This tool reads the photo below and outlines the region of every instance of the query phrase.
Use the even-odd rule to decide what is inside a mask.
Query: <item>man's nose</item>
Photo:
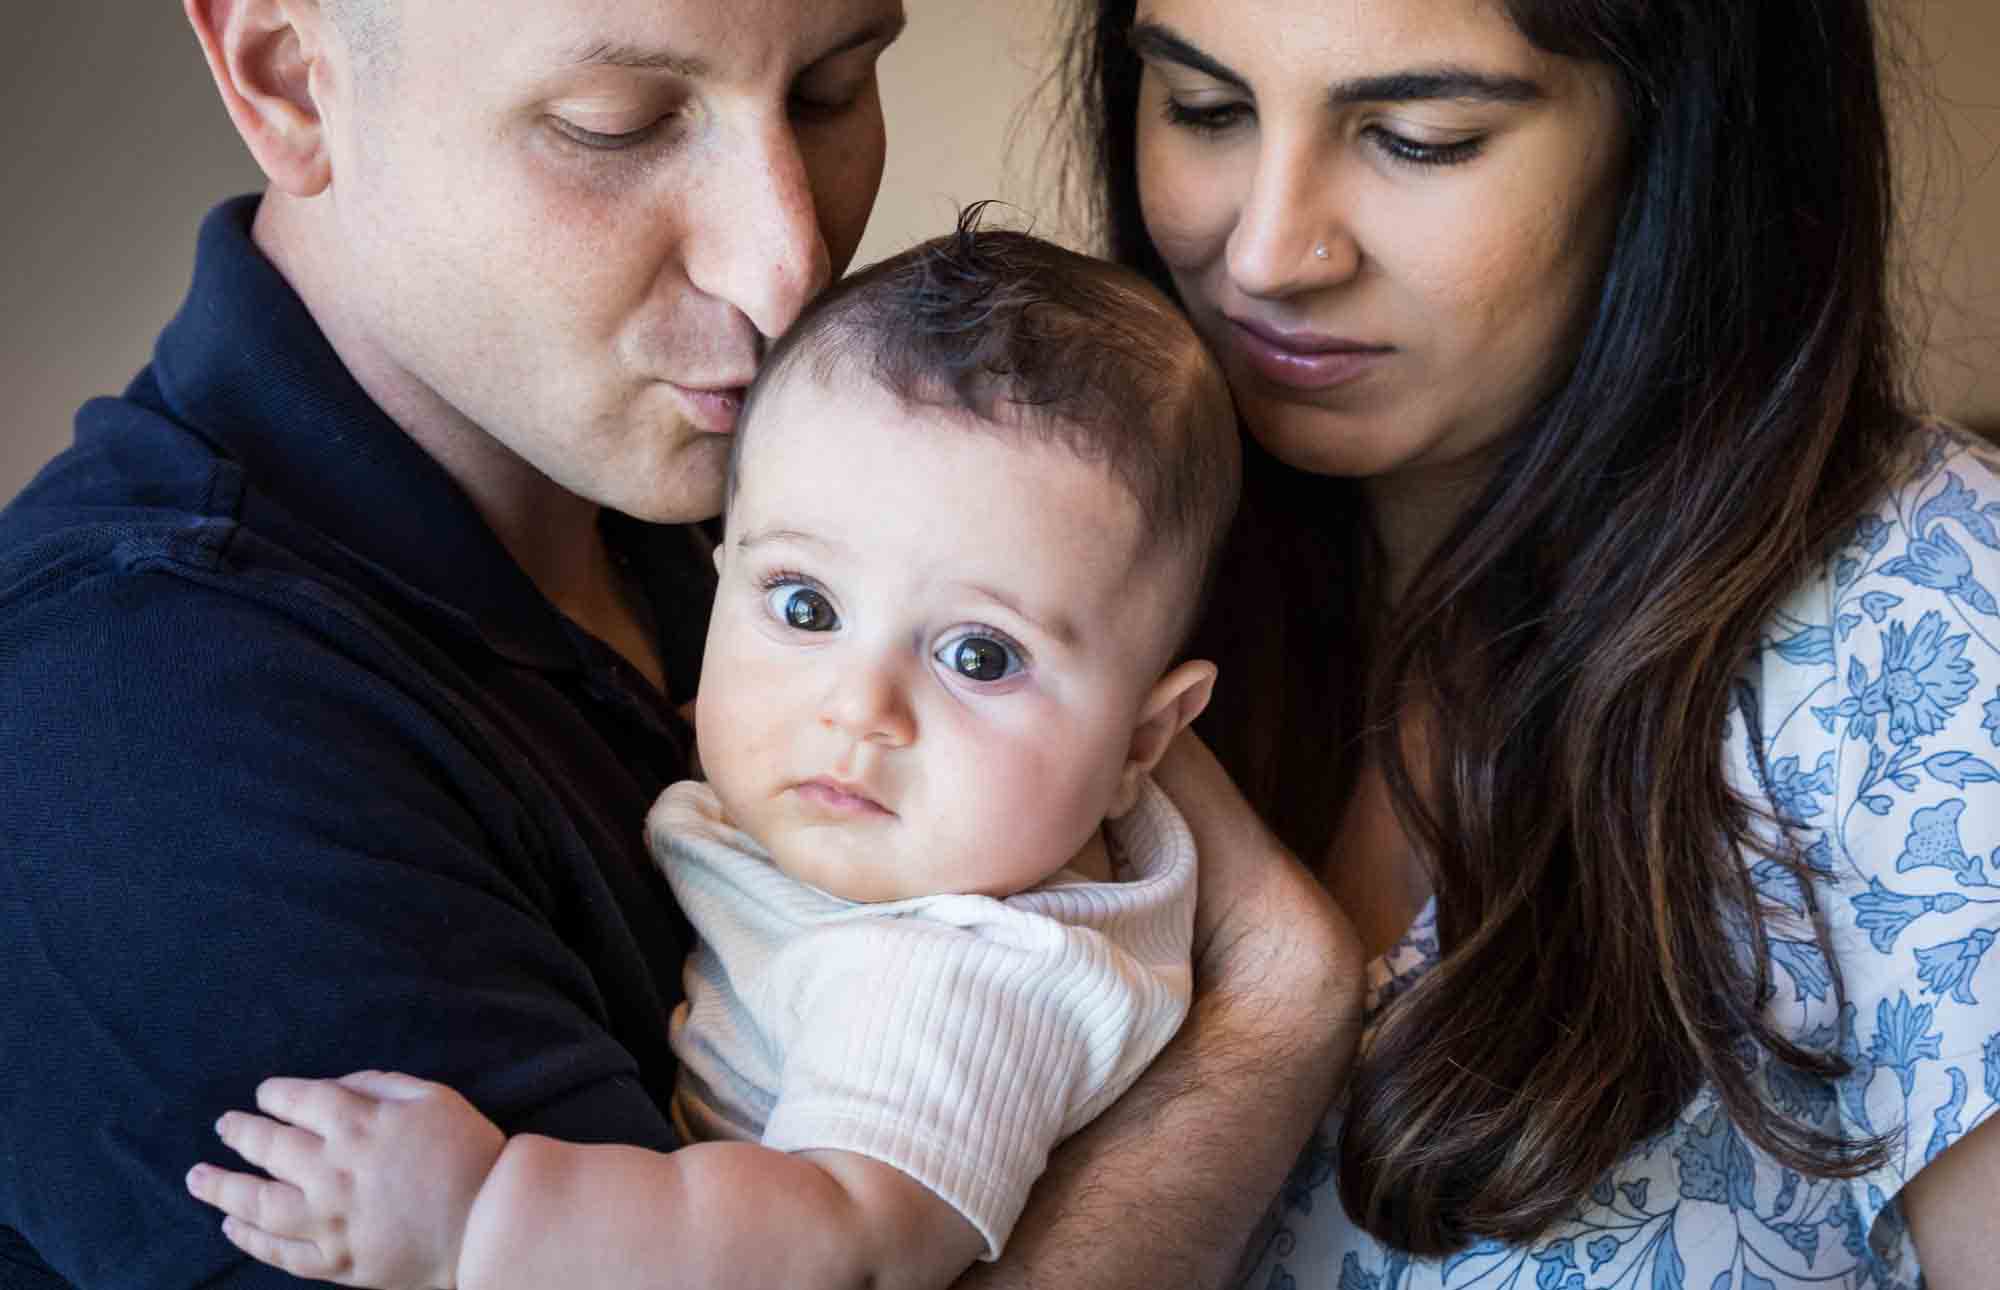
[[[689,252],[688,276],[698,289],[737,308],[767,340],[780,335],[830,279],[830,259],[817,212],[809,173],[790,122],[779,119],[755,122],[737,136],[719,170],[704,184]]]

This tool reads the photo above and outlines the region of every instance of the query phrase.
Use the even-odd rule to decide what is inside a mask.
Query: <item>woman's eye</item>
[[[1379,126],[1369,128],[1369,134],[1377,147],[1394,161],[1417,166],[1433,167],[1457,164],[1471,159],[1481,151],[1485,142],[1484,136],[1476,136],[1447,143],[1431,143],[1411,138]]]
[[[1198,133],[1220,133],[1252,119],[1253,113],[1249,104],[1238,102],[1209,105],[1188,104],[1169,97],[1164,104],[1165,119],[1171,125]]]
[[[991,636],[974,633],[958,637],[946,644],[938,653],[937,658],[953,672],[964,679],[987,684],[1005,679],[1022,670],[1022,661],[1015,649],[1008,644]]]
[[[782,584],[767,590],[768,604],[778,619],[792,629],[808,632],[828,632],[838,627],[839,619],[828,599],[815,589],[794,584]]]

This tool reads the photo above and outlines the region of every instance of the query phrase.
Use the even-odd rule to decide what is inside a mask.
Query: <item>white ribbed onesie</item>
[[[1068,873],[1012,898],[949,894],[870,905],[843,900],[784,875],[753,840],[725,822],[708,785],[689,781],[669,787],[648,816],[648,842],[700,938],[684,969],[686,999],[673,1014],[671,1040],[682,1066],[673,1109],[685,1136],[759,1141],[779,1150],[840,1149],[882,1160],[920,1181],[964,1214],[998,1257],[1053,1146],[1096,1116],[1127,1088],[1178,1028],[1188,1008],[1196,861],[1191,834],[1163,792],[1148,781],[1135,811],[1108,826],[1121,881],[1096,883]]]

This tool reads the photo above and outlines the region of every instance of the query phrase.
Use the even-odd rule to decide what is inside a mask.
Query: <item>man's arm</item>
[[[1201,876],[1195,939],[1195,995],[1186,1024],[1144,1076],[1112,1108],[1056,1151],[999,1263],[978,1266],[958,1284],[964,1290],[1010,1287],[1217,1287],[1238,1265],[1251,1234],[1343,1080],[1359,1036],[1365,962],[1357,935],[1323,889],[1264,828],[1210,753],[1192,736],[1183,734],[1155,775],[1187,817],[1200,855]]]
[[[10,1006],[0,1017],[0,1227],[14,1228],[51,1268],[74,1285],[290,1285],[288,1278],[246,1260],[219,1237],[213,1214],[182,1191],[181,1175],[199,1159],[221,1160],[209,1126],[275,1069],[327,1074],[388,1062],[458,1083],[515,1130],[671,1148],[676,1140],[629,1046],[654,1034],[664,1057],[666,1009],[656,1000],[615,1032],[615,982],[566,938],[556,919],[608,905],[585,863],[561,864],[569,844],[504,777],[490,723],[447,725],[452,709],[411,699],[421,692],[334,613],[319,632],[242,597],[178,584],[160,573],[96,577],[72,593],[9,603],[0,614],[0,657],[14,687],[0,709],[0,749],[16,755],[0,820],[0,930],[9,946]],[[641,978],[647,966],[635,951],[614,964]]]

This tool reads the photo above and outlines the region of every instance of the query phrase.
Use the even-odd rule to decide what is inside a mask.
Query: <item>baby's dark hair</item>
[[[1024,232],[980,227],[988,202],[966,207],[955,231],[869,266],[834,285],[813,302],[768,354],[743,408],[729,474],[732,499],[744,439],[753,432],[759,394],[801,371],[824,383],[841,373],[868,379],[906,404],[960,410],[977,427],[1061,445],[1085,461],[1103,465],[1137,502],[1145,537],[1142,555],[1161,550],[1185,558],[1191,573],[1190,622],[1203,601],[1236,505],[1240,482],[1240,451],[1233,406],[1221,371],[1179,309],[1134,271],[1076,253]]]

